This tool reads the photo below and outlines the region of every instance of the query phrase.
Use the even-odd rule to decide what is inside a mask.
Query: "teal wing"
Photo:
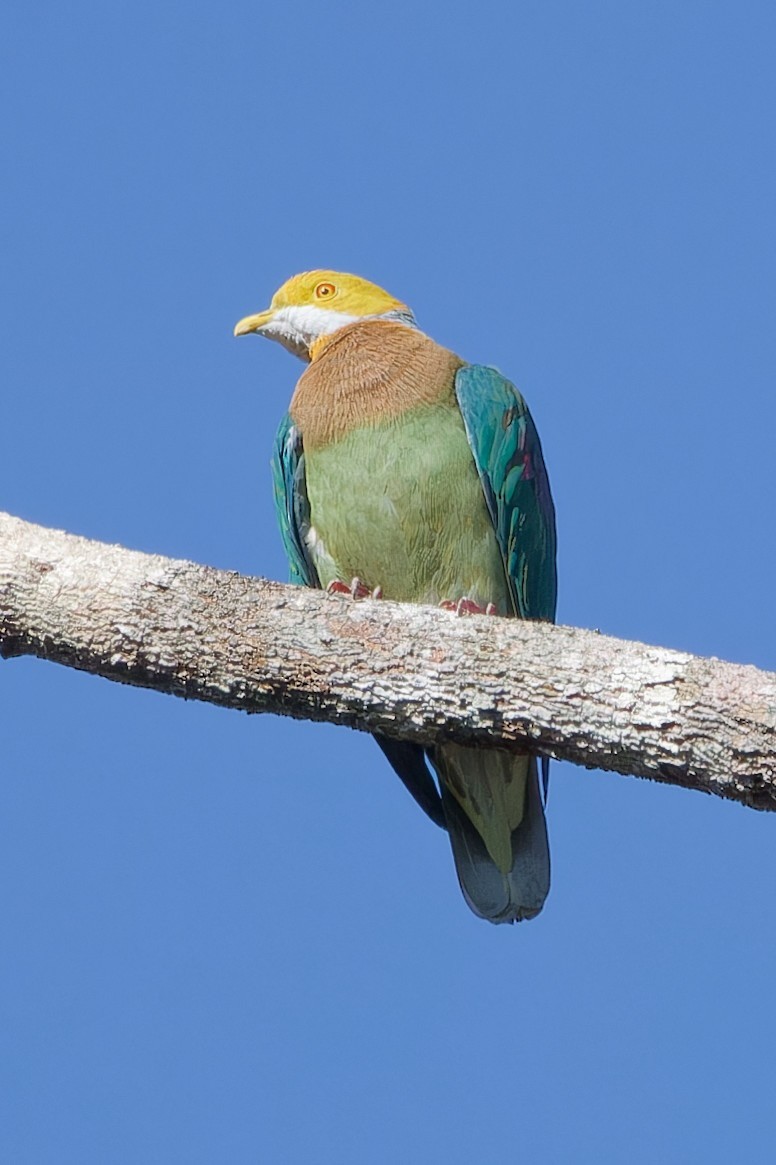
[[[523,397],[511,383],[492,367],[469,365],[458,370],[455,383],[456,395],[501,553],[515,612],[522,618],[555,622],[557,595],[555,511],[538,433]],[[542,782],[546,798],[549,766],[546,758],[541,758]]]
[[[273,480],[276,514],[284,547],[288,558],[291,583],[319,588],[320,582],[307,548],[306,536],[310,528],[310,513],[306,487],[304,453],[301,435],[287,413],[277,430],[271,463]]]
[[[469,364],[458,371],[455,383],[456,395],[502,556],[516,615],[528,619],[554,621],[557,595],[555,512],[538,434],[527,406],[519,391],[494,368]]]

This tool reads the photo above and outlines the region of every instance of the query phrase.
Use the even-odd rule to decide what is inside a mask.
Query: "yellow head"
[[[327,270],[317,270],[297,275],[288,280],[275,294],[267,311],[240,319],[234,330],[235,336],[255,333],[276,340],[289,350],[303,359],[311,360],[317,342],[346,326],[364,319],[386,318],[415,326],[414,317],[408,307],[376,285],[354,275]]]

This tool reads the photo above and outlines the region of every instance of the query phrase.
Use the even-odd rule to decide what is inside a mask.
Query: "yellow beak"
[[[258,332],[269,323],[274,314],[273,309],[269,309],[263,312],[243,318],[234,326],[234,336],[237,337],[254,332]]]

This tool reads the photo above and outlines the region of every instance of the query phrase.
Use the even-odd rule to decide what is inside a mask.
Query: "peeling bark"
[[[348,725],[426,744],[444,738],[481,746],[536,750],[560,759],[711,792],[760,809],[776,809],[776,673],[611,638],[587,630],[484,617],[461,618],[434,608],[367,600],[360,602],[95,542],[0,514],[0,656],[34,655],[114,680],[251,712],[269,712]]]

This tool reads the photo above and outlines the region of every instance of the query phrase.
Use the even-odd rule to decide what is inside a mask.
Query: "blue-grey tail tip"
[[[512,835],[513,864],[508,874],[503,874],[490,856],[480,836],[453,796],[443,786],[442,797],[459,883],[467,904],[477,916],[495,924],[513,923],[533,918],[540,913],[550,888],[550,860],[548,839],[537,762],[532,759],[526,789],[526,805],[522,821]]]

